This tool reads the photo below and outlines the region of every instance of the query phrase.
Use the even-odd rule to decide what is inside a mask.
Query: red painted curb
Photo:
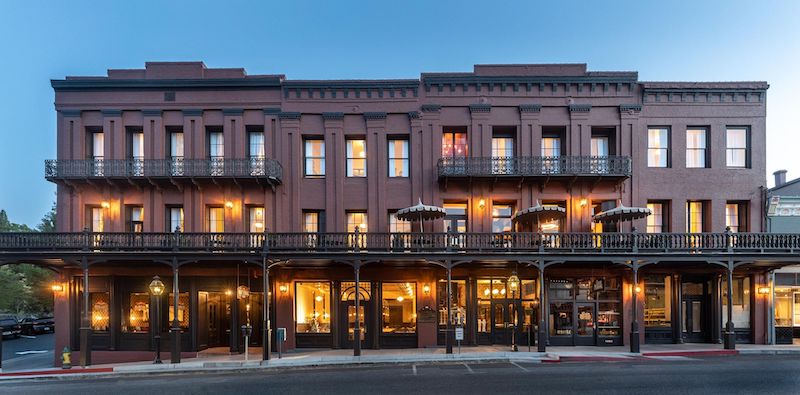
[[[725,356],[738,355],[740,351],[734,350],[704,350],[702,351],[685,351],[663,352],[659,352],[643,353],[642,356],[683,356],[687,357],[696,356]]]
[[[93,373],[106,373],[113,372],[113,368],[89,368],[85,369],[74,369],[76,370],[68,369],[51,370],[37,371],[14,372],[8,373],[0,373],[0,377],[26,376],[43,375],[53,375],[70,374]]]
[[[560,360],[562,362],[608,362],[627,361],[631,361],[637,359],[633,357],[629,358],[623,357],[613,357],[591,356],[568,356],[566,357],[561,357]]]

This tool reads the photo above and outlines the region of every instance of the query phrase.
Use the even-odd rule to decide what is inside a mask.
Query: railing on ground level
[[[523,157],[451,157],[439,159],[437,166],[439,177],[455,177],[536,176],[549,176],[590,175],[628,177],[632,172],[631,158],[626,156],[525,156]]]
[[[45,178],[49,180],[58,179],[115,178],[152,178],[215,177],[266,178],[278,181],[282,180],[282,166],[277,160],[265,158],[227,159],[218,158],[200,159],[170,158],[172,159],[122,159],[49,160],[45,160]]]
[[[354,252],[514,252],[569,253],[608,253],[733,252],[737,253],[758,252],[787,253],[800,252],[800,234],[752,233],[669,233],[653,234],[631,233],[564,233],[546,234],[521,232],[509,233],[254,233],[106,233],[74,232],[70,233],[0,233],[0,251],[138,251],[259,252],[265,249],[271,252]]]

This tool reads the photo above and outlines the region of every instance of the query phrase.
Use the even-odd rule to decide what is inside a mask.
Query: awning
[[[413,206],[398,210],[395,215],[397,219],[409,221],[418,220],[420,221],[420,229],[422,232],[422,221],[443,218],[446,214],[445,208],[429,205],[425,205],[422,203],[420,197],[418,204]]]
[[[557,206],[542,206],[537,200],[537,205],[523,210],[517,211],[512,218],[512,222],[523,222],[531,220],[537,220],[540,222],[544,222],[565,217],[566,213],[565,208]]]
[[[626,207],[620,201],[615,208],[595,214],[592,218],[594,222],[614,222],[629,221],[646,217],[652,214],[651,210],[647,208],[635,207]]]

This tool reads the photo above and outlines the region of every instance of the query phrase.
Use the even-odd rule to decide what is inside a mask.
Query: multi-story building
[[[170,337],[161,347],[191,353],[214,347],[242,350],[242,324],[252,324],[251,345],[259,346],[280,334],[282,349],[427,347],[452,343],[453,326],[463,326],[463,344],[586,345],[699,342],[766,342],[768,270],[799,260],[800,241],[796,236],[778,240],[764,232],[766,82],[642,82],[636,72],[589,72],[584,64],[478,65],[468,73],[423,73],[418,80],[290,80],[281,75],[247,76],[243,69],[211,69],[198,62],[182,63],[147,63],[144,70],[110,70],[104,77],[73,77],[51,81],[56,94],[58,158],[46,163],[46,178],[58,185],[58,235],[0,238],[6,261],[28,260],[60,267],[63,285],[56,295],[57,351],[66,345],[116,359],[135,358],[154,347],[155,336]],[[593,216],[620,205],[650,209],[651,216],[629,222],[593,223]],[[402,222],[393,213],[420,202],[445,208],[443,219]],[[563,208],[563,216],[515,221],[515,213],[536,205]],[[166,283],[163,299],[151,297],[147,286],[156,274]],[[269,316],[272,337],[265,336],[264,315]]]
[[[774,335],[773,342],[780,344],[792,344],[796,338],[800,338],[800,275],[800,266],[788,266],[776,270],[773,274],[774,289],[773,302],[774,325],[773,330]],[[786,169],[774,172],[775,186],[767,191],[768,204],[766,221],[767,231],[775,233],[795,233],[800,232],[800,178],[789,181],[786,180]]]

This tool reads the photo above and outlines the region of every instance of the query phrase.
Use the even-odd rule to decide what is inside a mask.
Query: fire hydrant
[[[65,346],[62,352],[62,369],[71,369],[71,350],[67,347]]]

